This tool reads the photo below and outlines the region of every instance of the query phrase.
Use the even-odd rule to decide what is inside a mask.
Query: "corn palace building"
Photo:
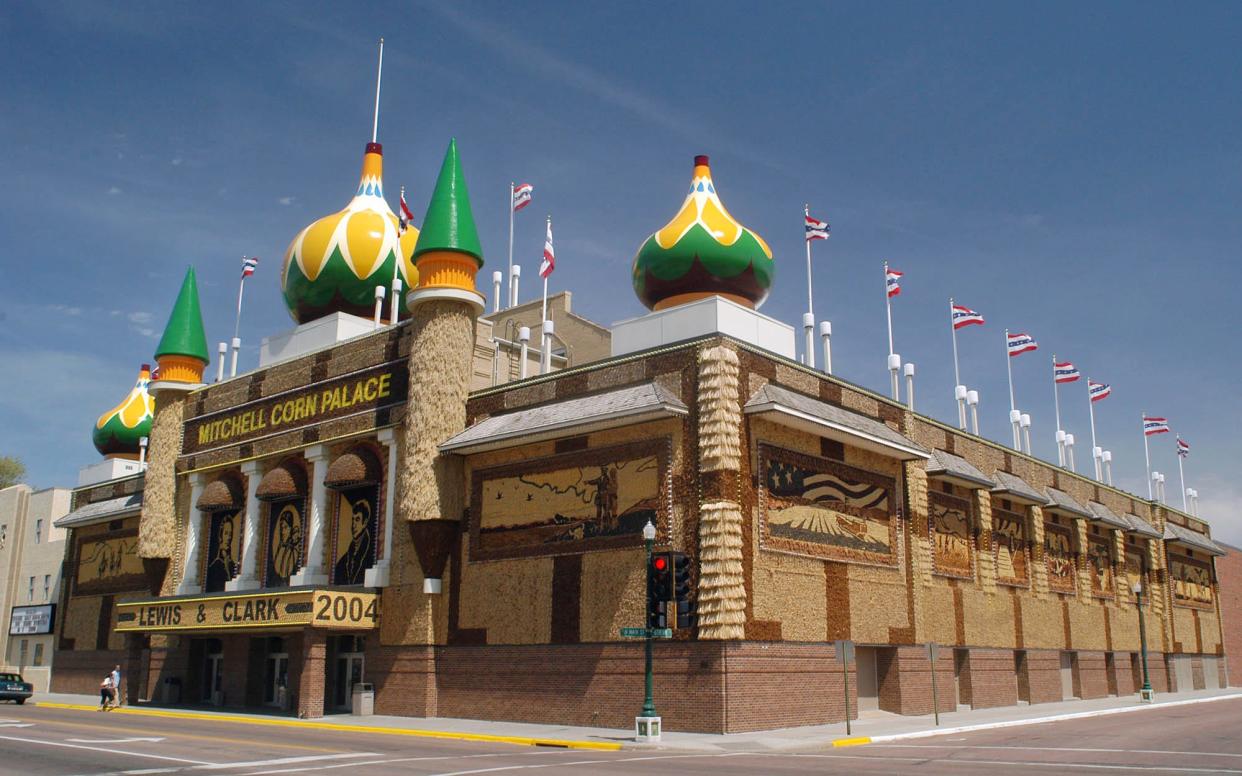
[[[670,730],[732,732],[841,721],[846,714],[841,640],[857,645],[848,668],[851,717],[870,707],[908,715],[931,713],[933,664],[941,710],[1132,694],[1141,685],[1139,587],[1152,684],[1157,692],[1223,686],[1226,678],[1214,559],[1221,552],[1204,521],[916,414],[905,406],[796,362],[793,328],[757,312],[773,281],[772,251],[723,208],[706,157],[695,158],[690,195],[672,220],[642,243],[631,282],[650,313],[606,330],[559,308],[551,372],[512,333],[539,324],[534,308],[487,314],[475,281],[483,260],[456,145],[450,145],[421,229],[402,231],[382,195],[381,148],[370,144],[356,196],[346,209],[313,223],[295,237],[286,256],[281,288],[298,328],[265,341],[258,370],[206,385],[208,354],[192,271],[185,280],[157,352],[158,373],[142,387],[153,399],[146,469],[76,491],[58,633],[56,690],[89,692],[113,663],[125,664],[129,700],[277,707],[307,718],[349,708],[355,685],[373,684],[376,713],[629,727],[642,701],[642,646],[618,634],[646,620],[645,524],[657,527],[656,549],[683,552],[691,559],[694,620],[656,645],[656,702]],[[370,320],[376,279],[396,276],[401,322],[376,328]]]

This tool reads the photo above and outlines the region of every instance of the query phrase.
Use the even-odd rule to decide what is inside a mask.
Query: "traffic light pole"
[[[645,647],[645,698],[641,714],[644,717],[656,717],[657,713],[654,705],[653,692],[653,637],[651,623],[648,623],[646,628]],[[652,599],[654,582],[652,568],[654,539],[645,539],[646,553],[646,563],[647,601]]]

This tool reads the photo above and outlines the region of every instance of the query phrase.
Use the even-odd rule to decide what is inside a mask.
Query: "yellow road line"
[[[871,737],[854,737],[850,738],[835,739],[832,743],[832,747],[843,747],[863,745],[870,743],[871,741]]]
[[[506,736],[472,733],[353,725],[274,718],[251,717],[223,714],[190,712],[123,707],[107,713],[115,713],[168,718],[198,720],[347,732],[359,732],[441,739],[502,743],[533,746],[548,746],[564,748],[615,751],[623,748],[620,743],[582,741],[516,736]],[[48,702],[38,702],[38,707],[91,711],[97,711],[97,706]]]

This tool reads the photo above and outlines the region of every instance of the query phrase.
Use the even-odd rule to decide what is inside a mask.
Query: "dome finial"
[[[758,308],[766,298],[771,285],[774,268],[771,249],[757,234],[742,225],[727,212],[716,191],[706,155],[696,155],[690,191],[677,215],[665,226],[647,239],[636,254],[632,269],[632,281],[637,295],[649,309],[660,310],[715,295],[719,295],[750,308]]]
[[[142,364],[135,386],[117,406],[100,416],[92,431],[92,440],[99,453],[110,458],[138,458],[142,437],[150,437],[153,420],[154,401],[147,390],[151,380],[150,365]]]
[[[455,138],[449,144],[413,255],[418,270],[419,285],[410,298],[411,307],[420,302],[433,299],[450,298],[468,302],[478,314],[482,309],[482,296],[475,290],[475,278],[484,261]]]
[[[190,383],[201,383],[203,372],[210,359],[202,319],[194,268],[190,266],[187,271],[163,334],[155,353],[162,381]]]

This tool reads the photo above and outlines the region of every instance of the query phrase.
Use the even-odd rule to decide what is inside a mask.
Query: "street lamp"
[[[660,740],[661,730],[661,721],[656,712],[653,696],[653,641],[652,622],[648,611],[645,624],[645,698],[641,713],[636,720],[636,740],[650,742]],[[649,520],[641,531],[646,550],[646,599],[648,608],[654,593],[654,579],[652,570],[653,552],[653,545],[657,532],[653,523]]]
[[[1142,605],[1142,584],[1139,580],[1133,583],[1132,589],[1136,597],[1136,606],[1138,610],[1141,642],[1141,657],[1143,673],[1143,685],[1140,691],[1140,702],[1153,702],[1154,694],[1149,679],[1147,655],[1147,645],[1144,615]]]

